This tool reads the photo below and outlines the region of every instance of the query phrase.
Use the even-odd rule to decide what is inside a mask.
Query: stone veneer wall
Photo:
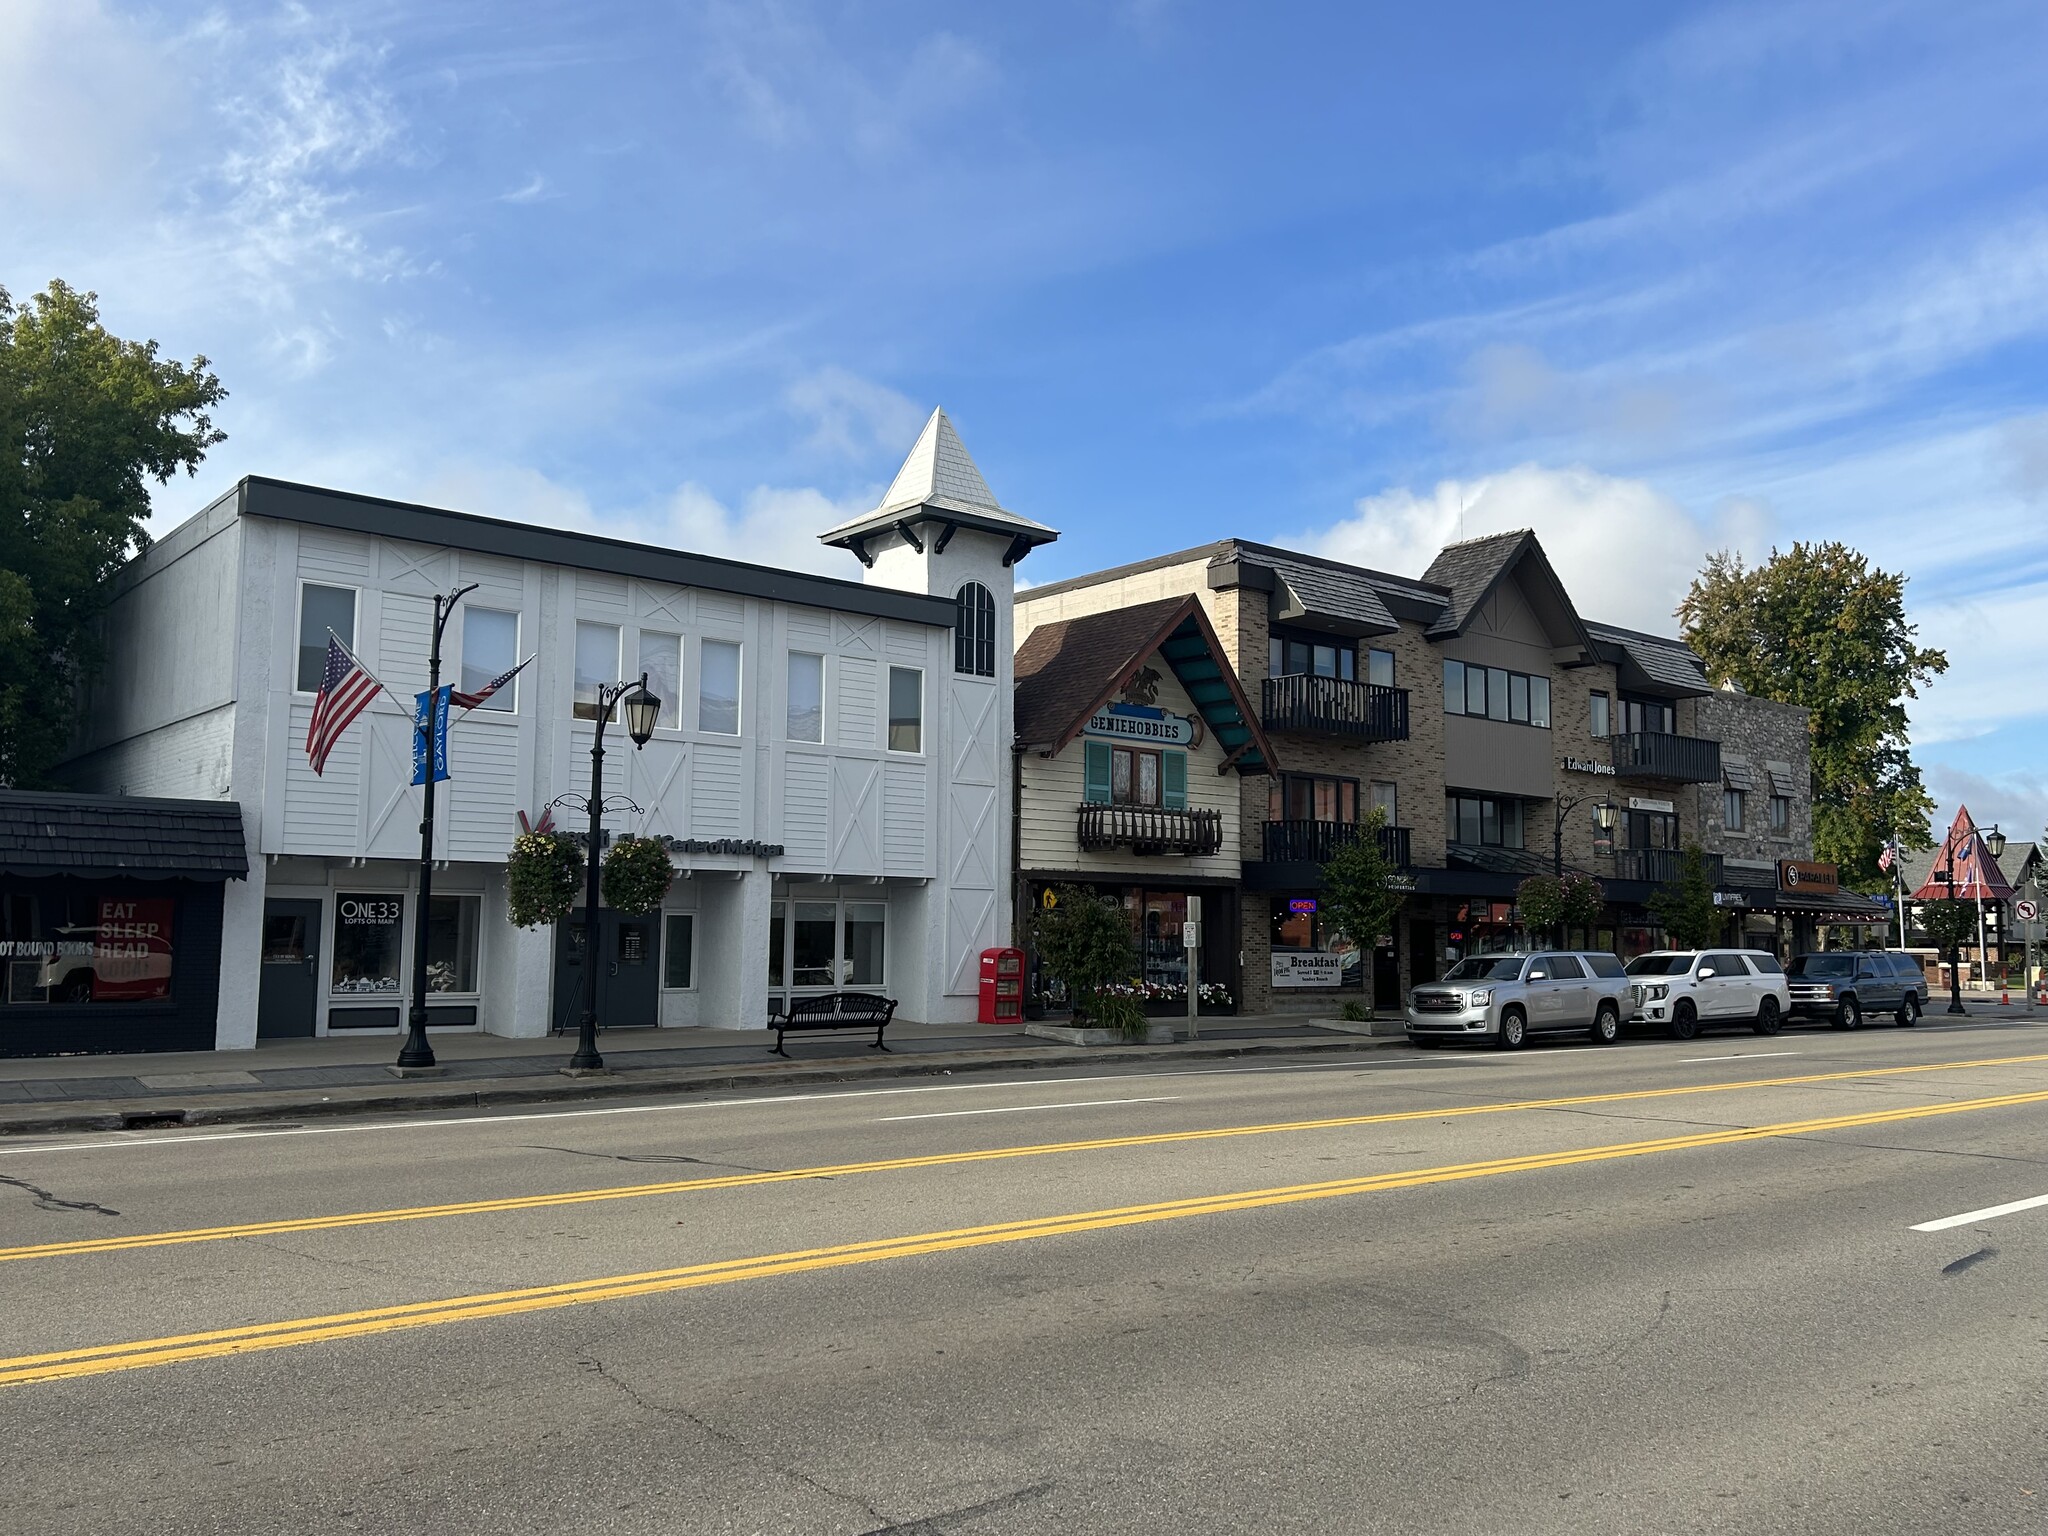
[[[1757,782],[1745,808],[1745,830],[1731,833],[1723,824],[1722,784],[1697,786],[1694,797],[1703,848],[1731,859],[1771,863],[1784,859],[1806,860],[1812,858],[1813,826],[1810,787],[1810,712],[1806,708],[1724,690],[1694,702],[1700,733],[1721,740],[1724,760],[1731,755],[1747,761]],[[1788,834],[1775,836],[1770,830],[1768,768],[1773,762],[1788,770],[1794,790]]]

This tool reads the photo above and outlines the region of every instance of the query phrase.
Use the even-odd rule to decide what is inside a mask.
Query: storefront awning
[[[241,807],[233,801],[196,801],[0,789],[0,874],[23,878],[75,877],[221,881],[248,876]]]
[[[1816,921],[1835,923],[1887,924],[1897,919],[1894,909],[1859,893],[1844,890],[1829,892],[1745,891],[1731,893],[1742,898],[1741,905],[1745,910],[1804,917]]]

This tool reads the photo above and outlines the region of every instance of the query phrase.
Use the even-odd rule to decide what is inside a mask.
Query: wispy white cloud
[[[815,451],[862,460],[875,453],[904,452],[910,447],[926,413],[900,392],[836,367],[826,367],[795,381],[785,392],[785,402],[793,413],[812,424],[806,446]]]

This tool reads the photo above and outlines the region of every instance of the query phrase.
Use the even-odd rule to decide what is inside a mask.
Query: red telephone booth
[[[1014,1024],[1023,1022],[1024,951],[1013,946],[984,949],[980,957],[978,1022],[985,1024]]]

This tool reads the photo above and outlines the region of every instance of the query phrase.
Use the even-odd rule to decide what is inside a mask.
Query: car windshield
[[[1839,978],[1853,975],[1856,967],[1856,956],[1844,953],[1801,955],[1795,958],[1788,971],[1788,975],[1796,977]]]
[[[1627,975],[1636,976],[1677,975],[1689,972],[1695,956],[1687,954],[1656,954],[1640,956],[1628,962],[1626,969]]]
[[[1449,982],[1512,981],[1519,977],[1524,958],[1517,956],[1479,956],[1461,960],[1446,973],[1444,980]]]

